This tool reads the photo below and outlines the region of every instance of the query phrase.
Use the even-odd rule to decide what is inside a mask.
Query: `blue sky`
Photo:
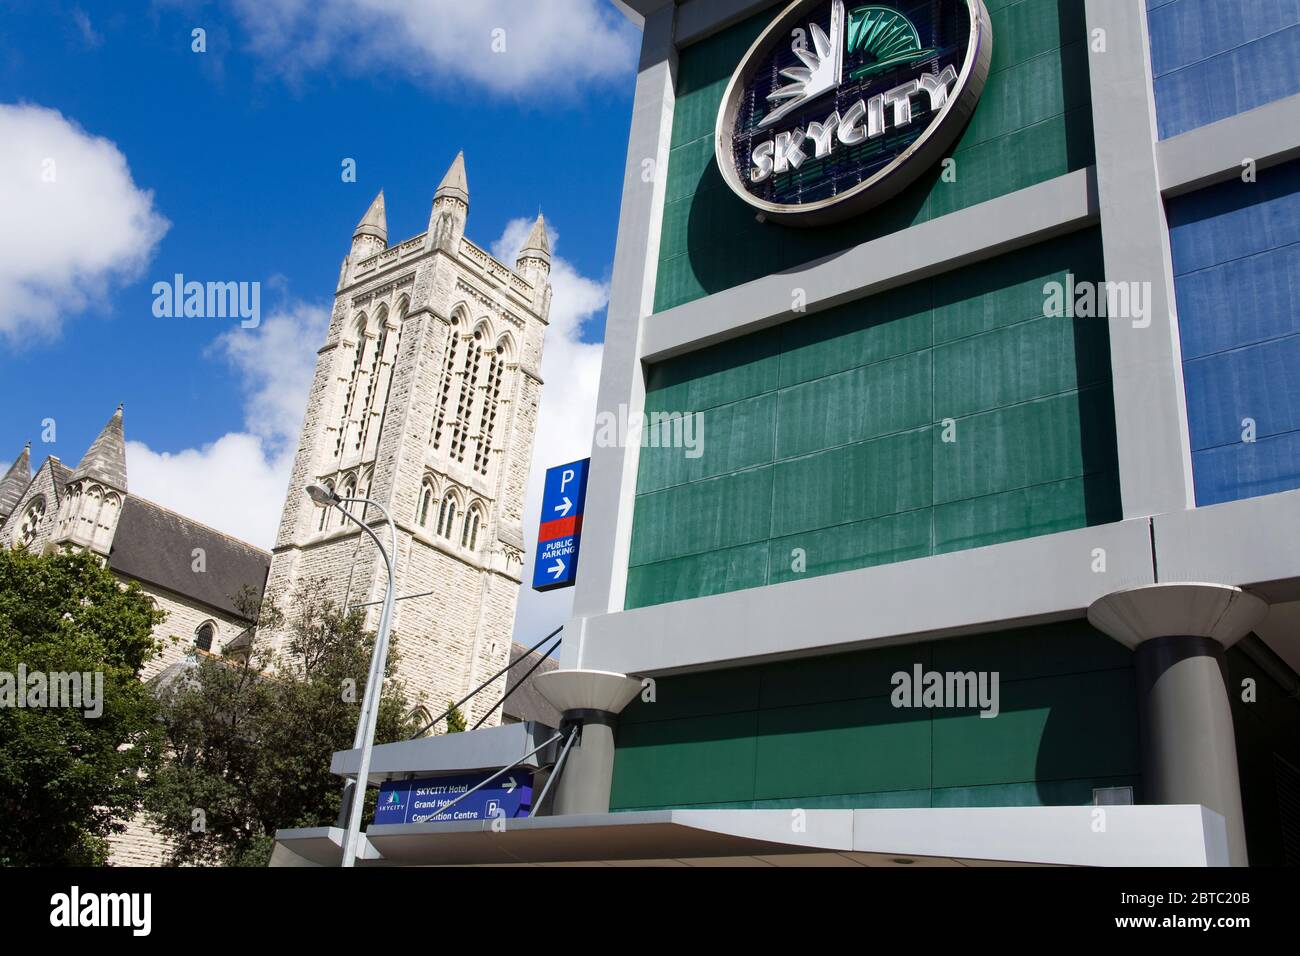
[[[547,375],[537,466],[585,456],[615,234],[639,35],[606,0],[485,0],[471,4],[446,0],[249,0],[110,3],[15,0],[0,3],[0,205],[7,235],[0,242],[0,382],[6,412],[0,422],[0,462],[9,462],[29,439],[37,462],[50,453],[74,464],[119,402],[125,402],[132,490],[267,546],[281,502],[306,380],[353,228],[379,188],[385,189],[390,244],[425,231],[433,191],[458,149],[465,150],[471,197],[468,236],[507,257],[522,225],[542,208],[556,234],[556,318],[546,348],[556,373],[579,367],[580,382]],[[261,281],[263,328],[245,332],[229,319],[154,318],[151,286],[179,272],[194,280]],[[207,506],[202,493],[208,477],[244,505]],[[41,443],[43,419],[57,422],[56,442]],[[340,177],[345,157],[356,160],[356,183]],[[193,52],[193,29],[205,29],[206,52]],[[56,162],[53,183],[39,178],[50,153]]]

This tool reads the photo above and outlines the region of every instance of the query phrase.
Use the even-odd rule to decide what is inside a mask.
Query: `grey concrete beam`
[[[1241,176],[1245,159],[1252,159],[1259,170],[1300,157],[1300,93],[1198,128],[1157,143],[1156,150],[1160,188],[1166,199]]]
[[[672,6],[677,0],[611,0],[612,4],[639,29],[643,29],[646,18],[652,15],[658,10],[666,6]]]
[[[1300,600],[1300,507],[1300,489],[1156,516],[1153,522],[1157,579],[1162,582],[1214,582],[1247,588],[1272,603]]]
[[[780,0],[686,0],[679,8],[675,42],[679,49],[706,38],[766,8],[775,6]]]
[[[388,779],[413,774],[417,777],[481,770],[498,770],[524,759],[526,767],[545,767],[555,761],[556,744],[532,756],[527,756],[555,735],[555,729],[533,721],[377,745],[373,751],[367,782],[377,785]],[[355,778],[360,763],[360,749],[334,752],[330,772],[342,777]]]
[[[638,77],[633,102],[632,119],[612,275],[597,410],[618,416],[620,406],[626,406],[629,416],[640,414],[644,406],[644,383],[639,354],[643,318],[652,312],[675,98],[676,54],[673,42],[675,7],[663,6],[646,18]],[[622,608],[625,587],[639,452],[639,445],[624,447],[593,447],[584,520],[582,572],[575,589],[572,621],[566,626],[561,665],[567,668],[581,667],[584,617]]]
[[[1080,529],[964,551],[604,615],[588,620],[584,667],[645,676],[714,667],[920,641],[1084,616],[1091,602],[1112,591],[1154,582],[1148,520],[1136,520]],[[1093,572],[1098,548],[1104,550],[1105,572]]]
[[[967,265],[1085,227],[1097,221],[1098,208],[1091,170],[1079,170],[859,245],[806,266],[772,274],[659,313],[643,332],[641,360],[654,362],[785,321],[800,320],[835,305]],[[793,292],[797,288],[805,293],[807,312],[792,312]]]
[[[1085,0],[1085,13],[1089,39],[1089,73],[1106,282],[1134,283],[1145,292],[1146,316],[1110,315],[1109,320],[1117,441],[1123,514],[1128,519],[1193,507],[1194,499],[1179,337],[1165,210],[1159,191],[1154,142],[1157,138],[1145,5],[1128,0]]]

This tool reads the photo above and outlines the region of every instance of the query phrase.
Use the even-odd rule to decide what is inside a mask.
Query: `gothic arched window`
[[[462,528],[461,545],[471,551],[476,550],[478,534],[482,521],[482,514],[480,508],[476,504],[471,506],[467,514]]]
[[[502,373],[505,362],[506,342],[503,338],[488,355],[484,396],[480,422],[479,435],[474,464],[475,470],[484,475],[488,473],[492,440],[495,432],[502,385]]]
[[[434,494],[433,488],[430,482],[426,480],[423,484],[417,514],[417,524],[421,527],[427,527]]]
[[[365,332],[367,323],[367,318],[364,312],[358,314],[354,320],[353,339],[354,356],[348,382],[344,394],[341,409],[335,455],[340,457],[344,448],[357,386],[361,371],[366,342]]]
[[[90,542],[93,538],[95,526],[102,505],[103,489],[97,485],[91,485],[85,492],[79,517],[79,526],[76,530],[80,540]]]
[[[206,652],[211,652],[216,632],[215,625],[210,621],[201,624],[196,630],[195,635],[195,646],[199,649]]]
[[[467,345],[463,360],[458,401],[449,450],[452,457],[457,461],[463,461],[466,445],[470,430],[475,391],[478,383],[479,368],[483,351],[483,330],[478,328]]]
[[[367,378],[366,388],[354,449],[364,455],[367,441],[374,418],[382,416],[391,386],[391,372],[395,362],[396,348],[400,343],[401,326],[397,325],[396,334],[391,337],[394,347],[390,356],[388,347],[390,342],[388,312],[385,307],[381,307],[376,316],[377,335]]]
[[[462,312],[454,311],[450,319],[442,380],[431,440],[434,450],[440,450],[443,442],[444,429],[447,424],[450,397],[455,377],[456,358],[460,341],[459,332]]]
[[[437,531],[438,535],[445,538],[451,538],[456,509],[454,496],[448,493],[443,500],[439,511]]]
[[[115,493],[106,493],[101,505],[100,511],[94,530],[95,537],[93,543],[97,546],[107,549],[111,546],[111,537],[116,525],[117,515],[121,505],[121,498]]]
[[[31,545],[35,538],[45,514],[46,508],[44,496],[37,496],[28,505],[18,526],[16,544],[26,547]]]
[[[327,529],[333,508],[331,505],[326,507],[321,507],[318,526],[318,531],[322,532]],[[334,482],[328,481],[323,484],[330,492],[334,492]]]

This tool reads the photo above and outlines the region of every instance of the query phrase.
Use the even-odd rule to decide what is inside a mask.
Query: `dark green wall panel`
[[[908,790],[928,787],[930,778],[930,722],[922,712],[892,708],[886,696],[759,711],[755,760],[754,799],[795,797],[810,793],[822,794]],[[849,755],[869,755],[871,759],[845,759]]]
[[[655,702],[633,701],[619,723],[611,809],[619,810],[690,806],[779,807],[970,806],[1088,804],[1094,787],[1140,785],[1132,654],[1081,620],[970,637],[658,679]],[[894,707],[890,697],[894,672],[912,672],[916,664],[925,670],[998,671],[1000,714],[981,718],[976,710],[936,710]]]
[[[631,544],[632,564],[640,564],[707,551],[718,550],[767,538],[772,489],[772,468],[762,468],[681,485],[669,490],[640,496],[637,503],[638,514],[645,518],[636,523]]]
[[[628,568],[627,606],[645,606],[698,597],[765,585],[768,580],[768,544],[761,542],[757,544],[707,552],[682,558]]]
[[[753,210],[725,187],[713,157],[717,110],[733,68],[777,11],[774,7],[680,52],[655,306],[660,311],[784,268],[800,265],[860,243],[1092,164],[1094,155],[1082,0],[1020,0],[988,4],[994,37],[990,74],[974,114],[951,148],[957,178],[950,182],[939,178],[939,166],[925,172],[900,195],[865,215],[817,230],[798,230],[755,221]]]
[[[1003,679],[1000,689],[1001,714],[989,719],[972,712],[933,720],[934,788],[964,787],[1083,776],[1104,777],[1135,772],[1139,766],[1133,672],[1126,668],[1013,681]]]
[[[916,558],[1114,521],[1120,516],[1107,323],[1043,315],[1045,283],[1102,278],[1099,236],[1089,229],[940,276],[846,304],[649,367],[646,402],[649,414],[697,415],[697,448],[642,447],[626,606],[635,607]]]
[[[611,806],[635,805],[644,798],[643,794],[652,793],[667,806],[707,801],[753,800],[757,717],[756,711],[626,726],[620,729],[619,740],[637,759],[623,762],[622,772],[615,777],[611,794]]]

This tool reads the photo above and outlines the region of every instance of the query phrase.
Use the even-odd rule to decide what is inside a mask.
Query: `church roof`
[[[449,196],[459,199],[467,205],[469,201],[468,186],[463,155],[463,151],[458,153],[435,193],[435,199],[444,196]]]
[[[54,485],[56,502],[63,499],[66,486],[72,477],[74,471],[52,456],[47,460]]]
[[[243,590],[248,587],[261,598],[272,558],[268,553],[139,497],[126,496],[108,562],[112,570],[145,583],[161,587],[218,610],[240,616],[247,611],[237,600]],[[204,571],[194,571],[195,549],[204,549]]]
[[[88,450],[73,473],[72,479],[92,478],[122,491],[127,491],[127,478],[122,405],[117,410]]]
[[[12,512],[32,480],[30,465],[30,442],[24,448],[18,459],[14,461],[0,481],[0,520]]]
[[[520,260],[531,255],[535,257],[549,259],[550,255],[549,242],[547,235],[545,222],[540,212],[524,245],[520,251],[519,256]]]
[[[355,229],[353,238],[358,238],[366,235],[378,237],[386,243],[387,239],[386,214],[383,189],[382,188]]]

